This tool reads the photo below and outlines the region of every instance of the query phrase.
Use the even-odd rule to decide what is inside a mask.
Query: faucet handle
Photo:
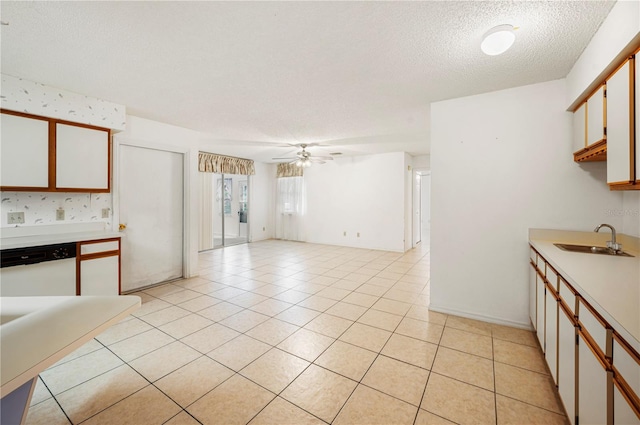
[[[606,245],[608,246],[606,247],[614,251],[619,252],[617,251],[622,251],[622,244],[613,242],[614,241],[607,241]]]

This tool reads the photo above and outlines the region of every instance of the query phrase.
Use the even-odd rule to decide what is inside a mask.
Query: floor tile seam
[[[548,413],[557,414],[555,415],[561,416],[567,419],[567,424],[568,422],[568,417],[565,411],[561,412],[560,412],[548,409],[548,408],[534,404],[530,402],[516,398],[512,396],[496,392],[496,399],[498,395],[499,396],[533,407],[544,411]]]
[[[483,336],[488,338],[492,338],[492,336],[491,334],[489,335],[477,332],[471,331],[464,329],[456,328],[455,325],[450,325],[446,324],[445,327],[446,328],[450,328],[455,330],[472,334],[478,336]]]
[[[504,342],[506,342],[527,347],[532,348],[539,348],[539,345],[535,344],[537,345],[528,344],[511,340],[492,335],[492,338]]]
[[[447,417],[442,416],[424,408],[420,407],[419,407],[418,411],[418,415],[421,409],[422,410],[434,416],[436,416],[451,423],[455,425],[463,425],[459,422],[457,422],[450,418],[445,418]],[[417,414],[416,416],[416,421],[417,419]],[[415,421],[414,424],[415,425]]]
[[[187,311],[189,314],[170,320],[170,321],[155,325],[145,320],[141,317],[138,318],[138,319],[151,326],[157,329],[161,326],[163,326],[171,323],[181,319],[194,313],[189,311],[185,309],[181,309]],[[174,305],[170,306],[173,307],[177,307]]]
[[[179,405],[181,408],[181,410],[173,416],[168,419],[161,424],[164,425],[168,423],[170,421],[175,418],[183,412],[189,416],[198,424],[203,425],[202,422],[197,419],[187,411]]]
[[[148,383],[132,393],[125,396],[121,398],[109,405],[96,412],[90,416],[84,419],[76,424],[77,425],[81,424],[96,416],[114,406],[124,400],[146,388],[153,385],[152,383],[143,376],[136,370],[129,365],[128,366],[136,373],[142,377],[142,378]],[[73,423],[67,415],[67,418],[72,425]],[[66,415],[66,413],[62,408],[59,403],[58,404]]]
[[[149,325],[153,327],[152,328],[130,337],[109,345],[105,345],[105,347],[120,359],[124,362],[128,364],[128,363],[138,359],[146,355],[156,351],[174,342],[181,342],[186,345],[195,350],[196,349],[183,342],[179,339],[172,336],[155,326]],[[124,360],[119,356],[110,348],[114,345],[127,340],[143,334],[144,333],[152,331],[154,329],[169,337],[173,339],[173,341],[167,343],[150,351],[138,356],[134,358],[129,361]]]
[[[478,354],[468,352],[458,348],[450,347],[446,345],[445,345],[440,342],[438,345],[449,350],[455,351],[459,353],[470,355],[481,359],[489,361],[493,363],[496,359],[486,357]],[[492,351],[492,356],[493,354],[493,349]]]
[[[95,352],[107,346],[105,346],[105,345],[94,337],[92,340],[96,341],[97,343],[101,345],[101,347],[73,358],[63,362],[64,358],[55,363],[47,368],[46,370],[53,369],[57,368],[58,367],[86,356]]]
[[[510,364],[503,361],[501,361],[494,359],[494,363],[498,363],[502,365],[504,365],[516,368],[520,370],[534,373],[542,377],[547,378],[551,378],[552,376],[548,369],[548,367],[545,362],[545,369],[548,373],[541,372],[536,370],[530,369],[527,368],[522,366]]]
[[[436,372],[432,370],[431,369],[431,374],[435,374],[439,376],[444,378],[449,379],[471,386],[475,388],[495,395],[497,393],[496,392],[480,386],[460,379],[455,377],[444,375],[441,373]]]
[[[381,389],[374,387],[371,385],[360,381],[358,384],[386,395],[397,400],[409,405],[413,407],[420,408],[420,406],[422,398],[421,397],[417,404],[415,404],[399,397],[384,391]],[[367,375],[365,374],[362,379]],[[425,389],[426,387],[426,382],[425,384]],[[429,374],[430,376],[430,371]]]
[[[70,425],[73,425],[73,423],[70,418],[66,411],[65,411],[60,403],[55,396],[51,395],[53,396],[51,397],[57,405],[62,413],[63,413],[67,420]],[[28,407],[27,408],[27,414],[24,418],[25,422],[28,414],[28,410],[32,407],[30,406]]]
[[[93,376],[68,388],[67,388],[60,392],[55,394],[51,390],[49,385],[47,385],[44,377],[41,378],[43,382],[47,387],[51,395],[55,398],[55,397],[64,393],[85,383],[97,377],[101,376],[114,370],[122,366],[126,365],[130,367],[127,362],[126,362],[116,355],[116,356],[122,363],[119,364]],[[111,352],[108,347],[104,347],[106,348]],[[116,354],[112,352],[114,355]]]

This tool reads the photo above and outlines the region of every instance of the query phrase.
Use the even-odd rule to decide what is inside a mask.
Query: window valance
[[[254,161],[246,159],[201,152],[199,152],[199,166],[198,168],[200,172],[206,172],[222,174],[254,175],[255,173]]]
[[[286,177],[294,177],[303,176],[303,167],[299,167],[294,164],[286,163],[279,163],[277,167],[277,178]]]

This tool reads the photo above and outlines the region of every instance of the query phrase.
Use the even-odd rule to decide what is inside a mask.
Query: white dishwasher
[[[76,242],[51,245],[1,250],[0,255],[1,264],[0,273],[0,296],[70,296],[77,295],[76,276]]]

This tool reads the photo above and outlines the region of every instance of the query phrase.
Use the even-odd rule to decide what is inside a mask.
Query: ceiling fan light
[[[481,44],[481,50],[486,54],[492,56],[499,55],[507,51],[513,44],[515,40],[514,26],[508,24],[504,24],[495,27],[491,29],[483,36],[483,40]]]
[[[302,159],[298,159],[295,163],[296,166],[301,167],[303,166],[303,162]]]

